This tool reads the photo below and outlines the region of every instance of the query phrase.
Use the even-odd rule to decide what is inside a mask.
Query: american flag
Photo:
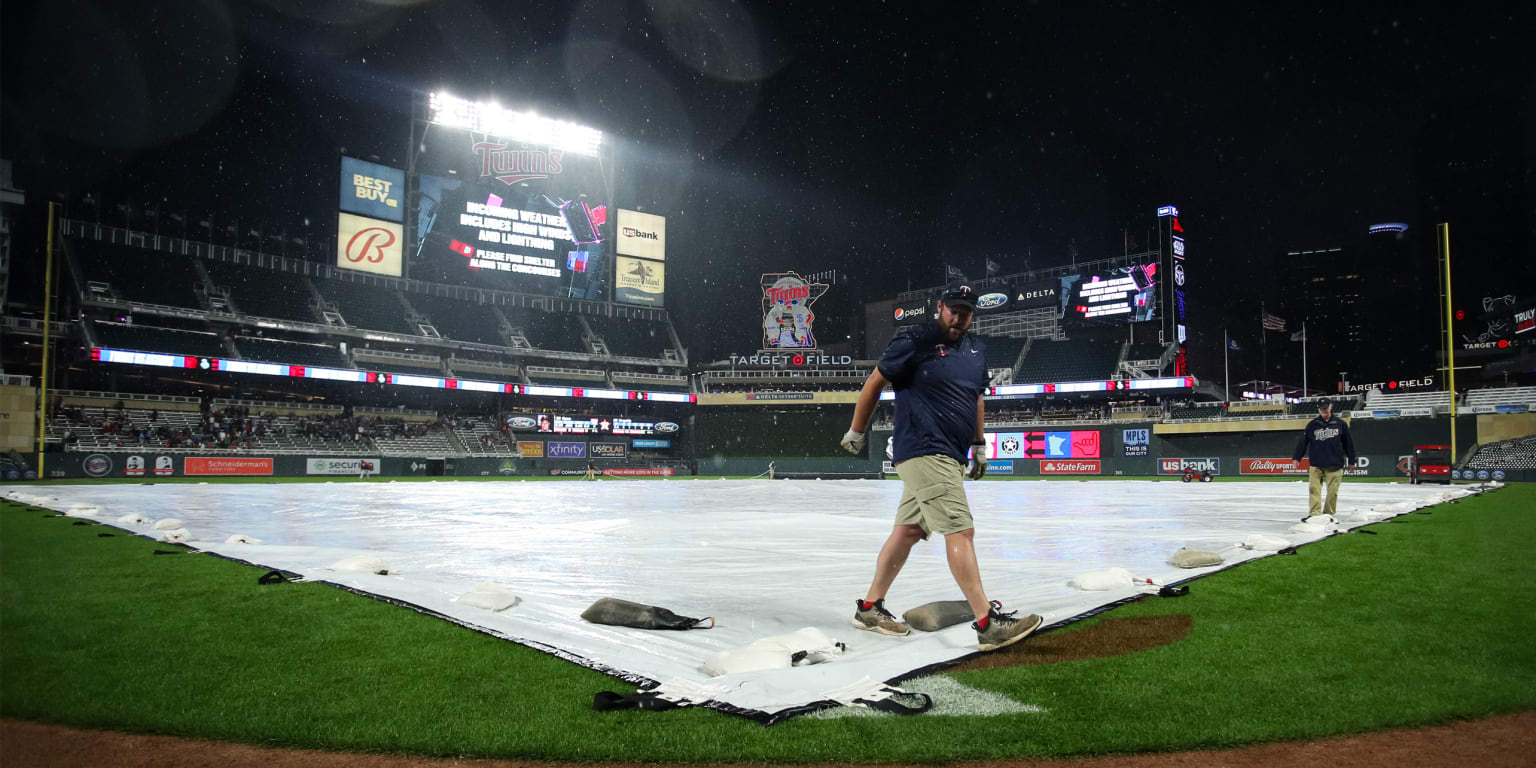
[[[1266,312],[1262,316],[1262,323],[1265,330],[1284,331],[1286,328],[1286,321],[1282,318]]]

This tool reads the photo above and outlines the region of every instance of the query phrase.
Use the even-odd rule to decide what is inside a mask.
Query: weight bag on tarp
[[[908,610],[902,616],[904,622],[913,628],[922,631],[931,632],[974,620],[974,614],[968,603],[962,600],[930,602]]]
[[[668,609],[612,598],[601,598],[580,615],[590,623],[648,629],[687,630],[706,622],[710,628],[714,626],[713,616],[700,619],[678,615]]]

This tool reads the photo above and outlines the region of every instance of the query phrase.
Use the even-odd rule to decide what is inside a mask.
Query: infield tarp
[[[656,681],[722,709],[771,723],[830,700],[846,701],[889,682],[972,655],[977,637],[968,624],[896,639],[850,628],[854,602],[865,594],[879,549],[891,527],[901,484],[871,480],[794,482],[703,480],[537,482],[494,482],[33,486],[11,492],[55,497],[41,504],[62,511],[83,503],[102,507],[94,519],[109,524],[127,513],[183,519],[193,547],[397,602],[637,682]],[[1228,567],[1270,554],[1232,548],[1251,534],[1272,534],[1302,545],[1331,535],[1288,533],[1308,506],[1305,482],[1224,483],[1015,481],[968,483],[980,567],[988,596],[1024,613],[1040,613],[1049,627],[1141,594],[1134,588],[1084,593],[1067,585],[1079,573],[1119,566],[1162,583],[1186,580],[1218,569],[1182,570],[1165,562],[1180,547],[1222,552]],[[702,671],[703,660],[714,652],[811,626],[848,645],[846,654],[824,664],[712,678]],[[895,614],[929,601],[961,598],[947,568],[941,539],[936,538],[915,548],[886,602]],[[579,614],[601,596],[664,606],[684,615],[717,617],[713,630],[650,631],[585,623]],[[1369,508],[1392,516],[1473,492],[1467,489],[1345,482],[1339,512]],[[498,614],[452,602],[488,580],[512,589],[522,602]],[[327,566],[356,554],[384,559],[391,575],[332,572]],[[255,536],[263,545],[223,544],[232,533]],[[149,526],[122,526],[153,537]]]

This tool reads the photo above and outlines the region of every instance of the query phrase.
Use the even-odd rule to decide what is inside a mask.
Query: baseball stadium
[[[724,4],[648,4],[624,22],[664,37],[663,53],[615,53],[598,67],[572,32],[559,68],[575,102],[515,84],[468,87],[449,73],[367,85],[386,128],[337,119],[319,149],[262,139],[260,159],[229,159],[267,178],[209,198],[202,175],[132,171],[207,131],[227,144],[220,117],[142,145],[115,170],[62,186],[38,157],[105,136],[48,139],[53,112],[8,124],[0,212],[0,440],[0,758],[8,765],[446,766],[451,765],[1530,765],[1536,752],[1536,517],[1536,296],[1488,279],[1479,260],[1452,261],[1454,216],[1349,223],[1334,249],[1275,239],[1292,270],[1246,274],[1223,228],[1236,204],[1172,183],[1131,191],[1125,208],[1059,222],[1067,246],[1014,250],[1024,228],[988,247],[897,249],[749,247],[780,223],[808,242],[829,236],[794,206],[830,206],[856,230],[867,206],[796,198],[792,180],[711,181],[709,160],[677,154],[615,89],[665,76],[654,54],[726,88],[750,81],[764,107],[798,64],[733,58],[778,16]],[[307,47],[345,27],[374,35],[340,57],[373,55],[413,21],[491,46],[508,25],[481,7],[364,2],[361,17],[319,16],[278,3],[228,19],[243,78],[276,64],[247,48],[263,34],[320,24]],[[56,11],[7,9],[7,25],[55,35]],[[6,75],[6,106],[54,104]],[[569,13],[571,30],[613,10],[600,2]],[[741,192],[738,200],[667,191],[685,184]],[[86,3],[89,28],[105,35],[107,11]],[[123,32],[128,49],[165,49]],[[253,87],[226,83],[229,105]]]

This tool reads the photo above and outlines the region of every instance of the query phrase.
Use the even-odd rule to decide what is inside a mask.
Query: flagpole
[[[1307,396],[1308,392],[1307,385],[1308,381],[1307,354],[1306,350],[1308,341],[1307,336],[1306,323],[1304,319],[1302,326],[1303,362],[1303,399]]]
[[[1224,375],[1225,397],[1226,401],[1230,403],[1230,377],[1228,361],[1228,352],[1230,348],[1230,342],[1227,330],[1224,327]]]
[[[1263,302],[1261,299],[1261,363],[1263,371],[1262,380],[1264,382],[1263,389],[1263,396],[1268,397],[1268,389],[1267,348],[1267,335],[1264,321],[1267,311]]]

